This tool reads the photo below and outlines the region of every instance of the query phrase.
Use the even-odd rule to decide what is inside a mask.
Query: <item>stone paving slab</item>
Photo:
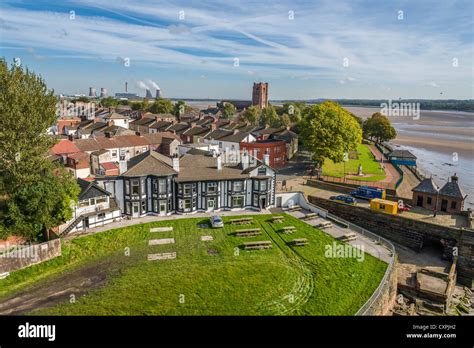
[[[169,252],[167,253],[149,254],[148,255],[148,259],[149,261],[160,260],[175,259],[176,257],[176,252]]]
[[[150,228],[150,232],[168,232],[173,231],[173,227],[159,227],[155,228]]]
[[[149,240],[148,246],[158,245],[173,244],[175,243],[175,239],[173,238],[164,238],[162,239],[153,239]]]
[[[212,241],[213,239],[213,237],[209,235],[205,235],[207,236],[201,236],[201,241]]]

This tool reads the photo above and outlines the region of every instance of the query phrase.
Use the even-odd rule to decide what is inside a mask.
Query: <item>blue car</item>
[[[349,204],[355,205],[357,203],[356,199],[350,196],[344,195],[338,195],[336,196],[331,196],[330,199],[335,201],[344,203]]]
[[[210,217],[211,226],[214,228],[220,228],[224,227],[224,225],[223,221],[221,217],[217,215]]]

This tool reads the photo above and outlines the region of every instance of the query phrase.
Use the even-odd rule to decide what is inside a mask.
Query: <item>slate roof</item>
[[[447,196],[455,198],[459,198],[464,199],[465,196],[457,181],[457,177],[453,177],[455,178],[455,180],[451,179],[451,181],[446,183],[441,189],[439,192],[440,195]]]
[[[250,133],[246,132],[240,132],[240,131],[235,134],[233,134],[220,138],[219,137],[219,141],[232,142],[239,143],[243,141],[244,139],[250,135]]]
[[[228,130],[218,129],[216,129],[205,136],[205,139],[212,139],[217,140],[225,136],[227,136],[233,134],[233,132]]]
[[[411,159],[417,160],[417,157],[407,150],[394,150],[387,155],[390,157],[394,157]]]
[[[171,167],[163,162],[160,158],[155,151],[148,151],[134,157],[128,161],[127,166],[128,170],[122,174],[124,176],[131,177],[146,176],[148,175],[165,176],[177,174]]]
[[[439,189],[439,188],[434,182],[431,178],[425,178],[422,182],[412,189],[413,192],[427,193],[432,194],[437,194]]]
[[[78,200],[83,200],[98,197],[106,195],[110,197],[110,193],[103,189],[93,182],[84,180],[84,179],[79,178],[78,177],[77,182],[81,190],[79,194]]]
[[[105,119],[129,119],[129,117],[125,115],[119,114],[115,112],[114,112],[108,116],[105,117]]]

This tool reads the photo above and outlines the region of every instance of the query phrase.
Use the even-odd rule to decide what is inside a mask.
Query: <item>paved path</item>
[[[400,179],[400,175],[396,169],[388,160],[384,159],[383,154],[379,151],[375,145],[369,144],[371,145],[367,145],[369,149],[374,156],[376,160],[380,163],[385,172],[386,176],[387,177],[377,183],[386,184],[395,189],[395,184]]]
[[[412,192],[411,190],[420,183],[420,182],[416,176],[405,166],[400,166],[404,174],[404,178],[402,182],[398,188],[397,187],[397,192],[398,196],[411,199],[412,197]]]
[[[249,210],[235,211],[228,211],[212,212],[188,214],[178,215],[180,214],[175,214],[167,216],[146,216],[138,218],[127,219],[123,219],[120,221],[110,223],[103,226],[88,229],[84,232],[74,232],[67,235],[64,239],[72,239],[81,236],[93,234],[104,231],[112,229],[119,228],[152,222],[172,220],[188,218],[208,218],[213,215],[226,216],[254,215],[259,214],[270,214],[269,210],[264,209],[260,211]]]
[[[365,252],[387,263],[389,263],[393,256],[390,250],[383,245],[378,243],[362,234],[349,228],[345,228],[338,226],[333,223],[332,227],[323,229],[322,231],[336,238],[342,237],[344,235],[348,233],[354,233],[357,235],[357,239],[347,242],[356,248],[362,248],[364,252]],[[306,215],[312,212],[303,209],[302,210],[293,212],[286,212],[296,218],[300,219]],[[324,221],[330,221],[320,217],[319,218],[305,221],[303,219],[302,221],[312,226],[317,225]]]

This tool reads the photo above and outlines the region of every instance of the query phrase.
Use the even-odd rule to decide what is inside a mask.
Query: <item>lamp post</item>
[[[345,173],[346,162],[348,161],[348,152],[344,152],[343,163],[343,177],[344,183],[346,182]]]

